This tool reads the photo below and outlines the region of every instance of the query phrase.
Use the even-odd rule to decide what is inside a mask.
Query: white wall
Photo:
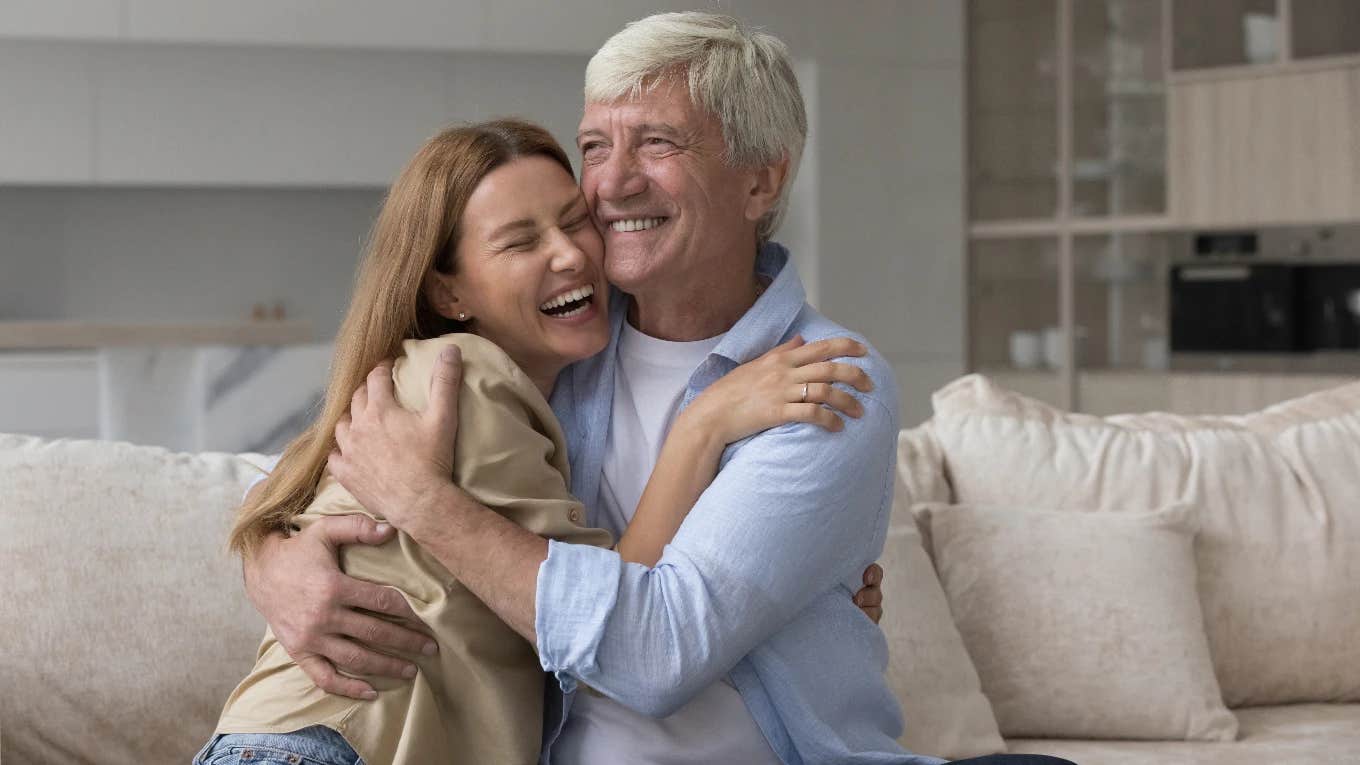
[[[864,333],[895,367],[900,388],[903,426],[912,426],[930,417],[930,394],[965,370],[964,74],[963,3],[946,0],[917,0],[913,2],[875,3],[872,12],[825,18],[818,31],[817,94],[819,170],[818,279],[821,310],[833,319]],[[891,56],[885,36],[901,40]]]

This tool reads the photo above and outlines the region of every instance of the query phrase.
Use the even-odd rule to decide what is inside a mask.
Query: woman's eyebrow
[[[584,197],[578,194],[561,207],[558,217],[562,217],[566,215],[578,206],[582,206],[585,204]]]
[[[488,239],[497,239],[518,229],[531,229],[535,228],[535,221],[525,218],[506,223],[492,230],[488,236]]]

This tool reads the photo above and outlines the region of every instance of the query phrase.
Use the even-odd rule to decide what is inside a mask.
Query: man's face
[[[683,83],[660,84],[636,100],[586,104],[577,139],[582,155],[581,186],[605,241],[605,271],[610,282],[631,293],[654,291],[670,285],[702,284],[704,273],[724,272],[722,265],[736,248],[754,248],[753,224],[745,216],[752,173],[727,166],[723,158],[725,147],[719,119],[693,106]]]

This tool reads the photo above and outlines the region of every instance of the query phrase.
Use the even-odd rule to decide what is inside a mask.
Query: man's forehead
[[[685,91],[681,89],[678,93],[645,93],[635,98],[626,98],[611,102],[594,102],[586,104],[577,134],[596,133],[607,133],[614,130],[639,131],[652,129],[685,132],[700,126],[706,117],[702,111],[694,107]]]

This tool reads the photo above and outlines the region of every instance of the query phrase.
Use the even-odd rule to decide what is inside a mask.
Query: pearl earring
[[[466,321],[468,315],[464,312],[459,312],[458,316],[458,320],[461,321]]]

